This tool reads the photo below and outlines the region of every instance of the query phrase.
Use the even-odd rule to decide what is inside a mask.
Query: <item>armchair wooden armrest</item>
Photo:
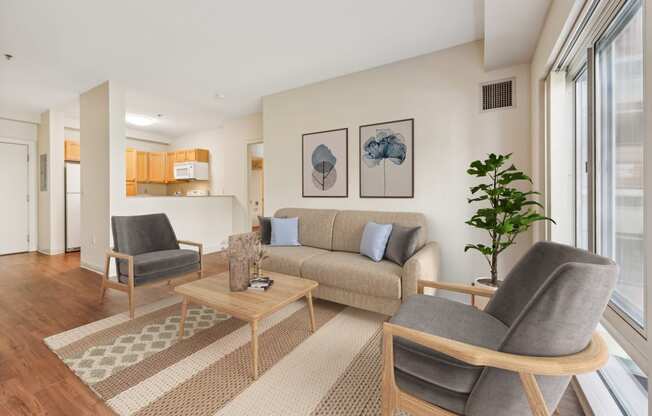
[[[200,268],[199,272],[199,276],[202,277],[203,275],[203,244],[201,243],[191,241],[187,240],[177,240],[178,244],[182,245],[186,245],[198,247],[199,261]]]
[[[418,289],[418,293],[423,294],[425,287],[451,291],[475,296],[492,297],[495,291],[496,290],[487,288],[463,284],[434,281],[418,280],[417,285]]]
[[[406,399],[396,386],[394,376],[393,336],[398,336],[472,365],[493,367],[518,373],[522,383],[531,408],[534,415],[550,415],[534,375],[567,376],[594,371],[604,365],[608,359],[608,352],[606,344],[600,336],[595,331],[589,344],[584,350],[574,354],[556,357],[546,357],[528,356],[501,352],[441,337],[390,323],[383,323],[383,395],[389,400],[394,402]]]
[[[115,258],[128,261],[128,288],[132,290],[135,284],[134,281],[134,257],[131,255],[110,250],[105,251],[105,269],[104,276],[102,283],[100,299],[103,300],[105,289],[108,287],[124,291],[123,285],[122,283],[109,280],[109,267],[111,258]],[[119,269],[115,272],[119,274]],[[131,294],[130,299],[131,301]]]
[[[201,243],[191,241],[187,240],[177,240],[178,244],[188,245],[197,247],[201,249],[203,248],[203,244]]]
[[[111,250],[107,250],[106,252],[106,256],[110,258],[112,257],[115,258],[134,261],[133,260],[133,256],[123,253],[118,252]]]

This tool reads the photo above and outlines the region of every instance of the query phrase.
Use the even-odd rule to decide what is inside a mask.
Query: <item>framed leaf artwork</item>
[[[302,197],[348,197],[348,129],[344,128],[319,132],[303,134],[302,139]]]
[[[414,198],[414,118],[359,126],[360,152],[360,198]]]

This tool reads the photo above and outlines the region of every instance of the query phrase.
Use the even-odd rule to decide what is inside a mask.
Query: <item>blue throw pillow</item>
[[[298,217],[294,218],[271,218],[271,238],[270,245],[275,246],[300,246],[298,235]]]
[[[372,222],[366,224],[363,233],[360,248],[360,254],[367,256],[376,262],[379,262],[383,258],[385,251],[392,229],[392,224],[379,224]]]

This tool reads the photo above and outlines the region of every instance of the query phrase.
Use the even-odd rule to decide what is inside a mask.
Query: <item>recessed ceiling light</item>
[[[153,117],[131,113],[127,113],[125,119],[127,123],[133,125],[143,127],[151,125],[157,123],[159,120]]]
[[[219,92],[215,94],[215,98],[218,99],[224,99],[225,97],[226,96],[222,93],[219,93]]]

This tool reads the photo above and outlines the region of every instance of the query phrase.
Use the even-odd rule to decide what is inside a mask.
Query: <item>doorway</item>
[[[29,251],[29,175],[28,146],[23,144],[0,142],[0,188],[3,192],[3,202],[0,206],[0,227],[2,231],[0,235],[0,255],[10,254]]]
[[[264,216],[264,144],[260,142],[258,143],[251,143],[247,144],[248,196],[248,207],[250,222],[252,226],[252,230],[257,230],[260,225],[258,220],[258,216]]]

